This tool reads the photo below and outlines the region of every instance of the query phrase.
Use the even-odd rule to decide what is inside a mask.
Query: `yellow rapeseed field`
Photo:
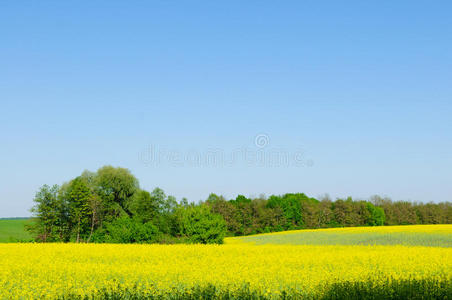
[[[159,295],[163,296],[173,293],[190,293],[192,287],[205,287],[210,284],[215,286],[218,291],[228,291],[232,294],[246,286],[253,292],[270,298],[279,296],[282,291],[292,290],[301,295],[319,295],[335,283],[369,281],[376,285],[404,279],[416,280],[431,279],[451,281],[452,272],[452,248],[437,247],[387,246],[348,246],[256,245],[235,243],[223,245],[131,245],[105,244],[0,244],[0,299],[56,298],[70,295],[95,297],[106,291],[119,293],[127,289],[138,292],[142,295]]]

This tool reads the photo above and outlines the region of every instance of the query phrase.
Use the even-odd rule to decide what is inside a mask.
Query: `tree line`
[[[317,199],[301,193],[290,193],[279,196],[274,194],[268,198],[262,196],[255,198],[248,198],[240,194],[236,199],[230,200],[212,193],[206,202],[211,208],[212,212],[222,215],[226,222],[229,235],[245,235],[288,230],[342,227],[396,225],[432,224],[452,224],[452,203],[448,202],[440,203],[415,203],[407,201],[393,201],[388,197],[373,196],[368,200],[354,200],[350,197],[343,199],[338,198],[334,201],[327,195]]]
[[[295,229],[358,226],[369,226],[452,223],[452,203],[415,203],[374,196],[367,200],[354,200],[350,197],[333,201],[327,195],[318,199],[299,193],[248,198],[242,195],[230,200],[215,194],[210,194],[207,200],[196,203],[189,203],[185,197],[179,202],[175,197],[166,195],[163,190],[157,188],[150,192],[140,188],[138,181],[127,168],[104,166],[95,172],[85,171],[79,176],[61,185],[41,186],[34,199],[35,205],[31,210],[35,221],[28,228],[36,240],[42,242],[97,242],[120,243],[222,243],[225,236],[235,236]]]

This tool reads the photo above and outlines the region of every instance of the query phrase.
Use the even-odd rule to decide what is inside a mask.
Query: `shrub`
[[[226,223],[221,215],[211,213],[209,205],[200,205],[196,206],[192,205],[191,206],[179,207],[177,212],[179,224],[179,231],[180,235],[185,236],[193,243],[212,244],[222,244],[226,233]]]
[[[160,233],[157,228],[151,223],[143,223],[139,218],[121,217],[109,223],[105,224],[104,228],[97,230],[93,237],[94,242],[119,243],[153,243],[158,241],[160,237]]]

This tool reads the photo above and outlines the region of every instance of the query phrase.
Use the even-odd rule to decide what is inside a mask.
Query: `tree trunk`
[[[47,239],[47,230],[48,230],[46,225],[45,227],[44,225],[44,243],[46,243]]]
[[[77,238],[76,242],[79,243],[80,239],[80,219],[79,217],[78,223],[77,234]]]
[[[95,219],[95,215],[94,210],[92,216],[92,220],[90,234],[87,240],[87,242],[88,244],[90,240],[91,240],[94,228]]]

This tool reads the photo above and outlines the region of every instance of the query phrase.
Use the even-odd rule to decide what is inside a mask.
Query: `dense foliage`
[[[208,243],[222,243],[227,229],[221,216],[211,213],[210,207],[202,203],[196,206],[188,203],[185,199],[179,204],[173,196],[166,196],[162,189],[156,188],[150,193],[140,188],[138,181],[127,169],[107,166],[101,168],[95,173],[86,171],[80,176],[64,184],[60,187],[56,185],[52,186],[44,185],[38,192],[34,200],[36,205],[31,209],[35,216],[35,222],[28,228],[35,235],[35,240],[45,242],[66,242],[70,241],[79,242],[136,243],[177,242]]]
[[[222,244],[226,231],[226,223],[220,215],[212,214],[209,207],[204,205],[196,206],[192,205],[182,209],[178,207],[177,214],[179,221],[179,231],[181,236],[188,236],[191,242],[196,243],[202,243],[204,244],[215,243]]]
[[[295,194],[287,194],[280,196],[273,195],[268,198],[262,197],[250,199],[240,195],[235,199],[227,201],[224,197],[211,194],[205,203],[212,207],[212,211],[223,216],[227,224],[227,228],[230,235],[243,235],[296,229],[342,227],[393,225],[426,224],[452,224],[452,203],[416,203],[400,201],[394,202],[388,198],[382,198],[374,195],[369,201],[359,200],[354,200],[350,197],[333,201],[326,196],[319,200],[300,193]]]
[[[155,243],[175,243],[179,242],[200,243],[222,243],[224,236],[236,236],[296,229],[340,227],[420,224],[452,224],[452,203],[430,203],[394,202],[388,198],[374,196],[369,201],[337,198],[334,202],[326,196],[319,199],[309,197],[303,193],[276,195],[268,197],[248,198],[239,194],[235,199],[229,200],[215,194],[210,194],[207,200],[196,204],[190,203],[184,198],[179,204],[173,196],[167,196],[159,187],[150,192],[140,188],[138,180],[127,169],[104,166],[96,172],[85,171],[79,176],[60,186],[51,186],[45,185],[36,193],[35,206],[31,209],[37,219],[30,228],[36,240],[46,242],[64,242]]]

